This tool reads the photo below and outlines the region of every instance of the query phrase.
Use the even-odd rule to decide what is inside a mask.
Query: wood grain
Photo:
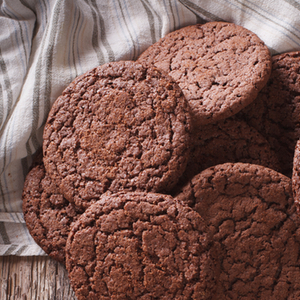
[[[0,280],[0,300],[67,300],[77,300],[69,284],[68,274],[64,266],[50,258],[45,256],[41,257],[36,256],[32,257],[5,256],[0,258],[1,277]]]

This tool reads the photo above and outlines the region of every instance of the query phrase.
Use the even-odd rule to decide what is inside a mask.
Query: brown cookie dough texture
[[[216,299],[268,299],[272,300],[295,299],[300,291],[300,276],[299,261],[300,242],[299,216],[295,211],[292,194],[291,179],[266,167],[256,165],[239,163],[235,164],[228,163],[209,168],[196,176],[178,197],[178,198],[190,204],[195,210],[201,214],[207,223],[214,237],[215,242],[219,243],[222,250],[220,257],[221,264],[220,281]]]
[[[300,208],[300,140],[298,140],[295,147],[293,162],[292,182],[293,196],[296,203],[299,208]]]
[[[300,52],[291,52],[273,56],[272,61],[272,74],[266,86],[261,91],[255,101],[237,115],[259,131],[269,142],[273,150],[277,153],[281,166],[281,172],[290,177],[292,173],[294,150],[297,140],[300,139],[300,58]]]
[[[207,232],[207,228],[200,215],[187,206],[181,204],[168,195],[138,192],[121,193],[111,195],[104,194],[99,201],[90,206],[73,226],[68,239],[66,249],[66,266],[69,273],[70,281],[78,300],[94,299],[213,299],[212,294],[215,289],[216,280],[215,265],[213,258],[211,238]]]
[[[169,73],[180,86],[192,109],[193,120],[198,124],[208,124],[232,116],[254,100],[260,90],[266,83],[270,75],[271,67],[271,57],[268,49],[260,39],[252,32],[240,26],[231,23],[219,22],[210,22],[208,23],[189,26],[170,33],[151,46],[139,57],[138,61],[148,66],[153,65]]]
[[[116,192],[123,189],[159,192],[165,192],[171,189],[176,183],[186,166],[190,143],[190,117],[188,105],[179,87],[169,76],[154,68],[147,69],[136,63],[128,61],[124,62],[107,63],[86,73],[75,80],[54,103],[45,126],[43,148],[45,168],[52,178],[61,182],[60,188],[64,196],[77,206],[86,208],[102,194],[106,191]]]
[[[275,151],[272,150],[270,145],[266,139],[256,130],[245,122],[238,120],[233,117],[216,123],[203,126],[196,127],[193,131],[192,137],[193,143],[186,170],[180,181],[180,183],[190,179],[197,174],[209,167],[219,164],[230,162],[234,163],[237,162],[251,163],[265,166],[275,170],[279,171],[280,165],[277,157]]]
[[[76,220],[81,213],[81,212],[75,209],[75,207],[64,198],[59,191],[57,186],[45,172],[43,164],[39,163],[34,166],[28,174],[25,181],[22,195],[23,203],[23,212],[26,225],[31,235],[39,246],[50,256],[54,259],[62,263],[65,263],[65,245],[72,222]]]

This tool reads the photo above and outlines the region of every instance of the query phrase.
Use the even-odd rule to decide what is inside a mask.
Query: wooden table
[[[0,300],[49,300],[77,300],[69,284],[68,276],[64,266],[58,263],[52,259],[46,256],[25,257],[9,256],[0,257],[1,278],[0,276]]]

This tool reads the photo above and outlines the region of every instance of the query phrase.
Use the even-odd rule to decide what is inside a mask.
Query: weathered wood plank
[[[1,278],[0,276],[0,300],[66,300],[77,300],[69,284],[68,276],[64,266],[48,257],[28,257],[6,256],[4,257],[0,257]]]

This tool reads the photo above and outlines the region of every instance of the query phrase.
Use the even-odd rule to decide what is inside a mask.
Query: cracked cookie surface
[[[299,259],[300,243],[299,216],[296,211],[293,201],[290,178],[272,170],[258,165],[238,163],[234,164],[228,163],[209,168],[195,176],[178,198],[187,203],[203,216],[214,237],[215,242],[220,243],[221,253],[220,258],[221,262],[220,283],[217,294],[223,299],[296,299],[300,291],[300,279]]]
[[[106,191],[116,192],[123,189],[130,190],[139,190],[157,192],[165,192],[171,189],[185,169],[190,145],[190,117],[188,105],[179,87],[169,76],[154,68],[147,69],[136,63],[128,61],[124,62],[120,61],[106,64],[98,67],[77,78],[62,94],[56,101],[51,110],[45,127],[43,149],[45,168],[52,178],[61,181],[60,190],[67,199],[79,207],[85,208],[95,201]]]
[[[31,235],[39,246],[50,256],[54,259],[64,264],[65,262],[65,245],[72,222],[75,221],[82,212],[78,210],[62,196],[57,186],[50,177],[46,174],[43,163],[41,162],[35,165],[30,171],[26,177],[24,185],[22,197],[23,201],[23,212],[26,225]]]
[[[299,208],[300,206],[300,140],[298,140],[296,144],[294,153],[293,162],[292,182],[292,186],[294,199],[298,206]]]
[[[151,46],[141,54],[137,61],[148,66],[153,65],[167,72],[180,86],[192,109],[193,120],[198,124],[206,124],[215,122],[233,115],[252,102],[256,97],[259,90],[266,84],[271,72],[271,57],[268,49],[262,41],[252,32],[240,26],[231,23],[219,22],[209,22],[205,24],[199,24],[185,27],[170,33]]]
[[[272,74],[267,84],[260,92],[256,100],[238,114],[239,117],[258,130],[269,142],[273,150],[276,152],[281,165],[281,172],[291,178],[294,152],[297,140],[300,139],[300,57],[300,52],[289,52],[272,57]]]
[[[123,193],[119,193],[110,195],[104,194],[99,201],[89,207],[72,227],[66,246],[67,267],[71,284],[78,299],[169,299],[210,299],[215,288],[216,278],[214,257],[211,238],[207,232],[207,228],[200,215],[187,206],[181,204],[170,196],[152,193],[135,192]]]
[[[271,147],[267,140],[255,129],[244,122],[233,117],[216,123],[194,128],[192,135],[193,144],[186,169],[183,175],[171,194],[176,190],[180,189],[191,178],[207,168],[215,165],[229,162],[234,163],[239,162],[257,164],[279,171],[280,167],[279,161],[275,152]]]

